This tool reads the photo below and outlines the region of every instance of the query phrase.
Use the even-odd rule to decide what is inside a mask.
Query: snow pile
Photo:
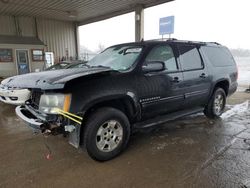
[[[243,85],[248,86],[250,85],[250,58],[235,58],[236,64],[237,62],[238,71],[239,75],[238,73],[238,81],[239,85]]]
[[[235,115],[239,115],[249,111],[250,106],[249,101],[245,101],[244,103],[235,105],[233,106],[228,106],[230,109],[222,114],[221,117],[222,119],[226,119],[230,117]]]

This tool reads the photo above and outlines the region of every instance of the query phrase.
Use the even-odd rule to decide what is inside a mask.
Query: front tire
[[[88,120],[85,126],[84,133],[84,144],[88,153],[94,160],[101,161],[106,161],[111,159],[119,155],[126,147],[129,140],[130,134],[130,125],[128,119],[124,113],[119,110],[112,108],[102,108],[93,113]]]
[[[220,88],[216,88],[212,96],[209,101],[207,106],[205,107],[204,114],[209,118],[215,119],[220,117],[221,115],[224,111],[226,103],[226,95],[224,89]]]

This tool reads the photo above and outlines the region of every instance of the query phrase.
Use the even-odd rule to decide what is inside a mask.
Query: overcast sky
[[[248,0],[176,0],[176,1],[145,9],[145,29],[144,40],[160,38],[159,33],[159,18],[174,15],[175,17],[175,32],[172,36],[173,38],[190,40],[207,41],[215,41],[225,45],[231,48],[245,48],[250,49],[250,1]],[[126,42],[134,41],[134,13],[131,13],[110,19],[83,26],[81,26],[79,31],[80,35],[80,44],[85,46],[91,50],[94,51],[98,49],[98,45],[101,44],[107,47],[114,44]]]

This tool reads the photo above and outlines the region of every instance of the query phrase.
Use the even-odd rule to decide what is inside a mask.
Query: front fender
[[[137,116],[139,111],[139,114],[141,111],[138,98],[136,96],[134,93],[129,91],[130,92],[117,94],[103,96],[99,97],[98,96],[93,99],[94,100],[89,101],[85,104],[83,104],[81,108],[81,113],[82,111],[84,115],[86,111],[87,111],[92,107],[97,105],[97,104],[114,100],[122,100],[124,99],[129,100],[132,105],[134,111],[134,115],[136,112]]]

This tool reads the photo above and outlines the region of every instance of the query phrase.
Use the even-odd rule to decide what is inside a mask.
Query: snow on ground
[[[250,109],[250,101],[245,101],[245,102],[240,104],[234,105],[228,105],[226,106],[230,109],[228,110],[221,115],[222,120],[223,119],[226,119],[235,115],[241,115],[249,111]]]
[[[239,73],[238,78],[239,87],[240,86],[249,86],[250,84],[250,57],[244,57],[238,58],[240,57],[236,57],[235,60],[237,64]]]

